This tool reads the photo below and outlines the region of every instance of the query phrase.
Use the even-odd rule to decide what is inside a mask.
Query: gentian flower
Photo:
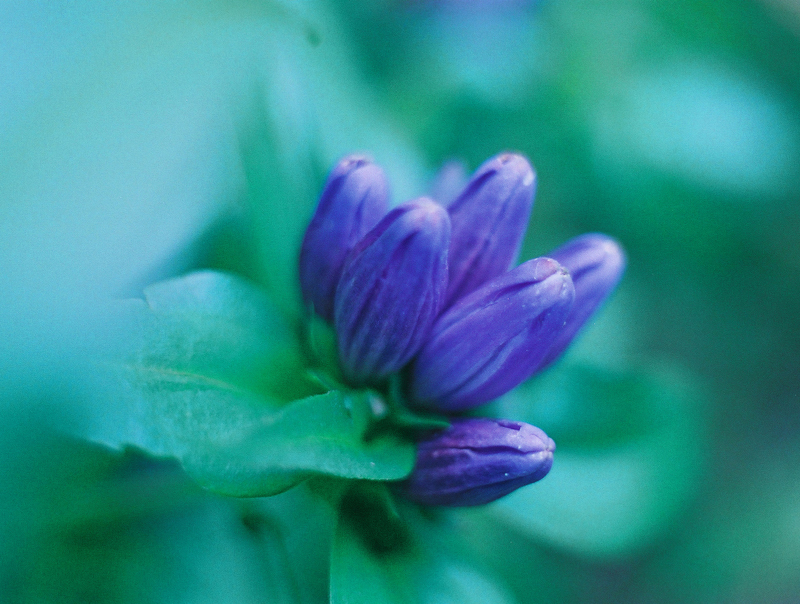
[[[473,506],[490,502],[528,484],[538,481],[548,473],[552,465],[555,444],[541,429],[521,422],[483,418],[456,419],[449,428],[426,439],[419,443],[415,468],[410,478],[400,483],[397,488],[410,500],[426,505]]]
[[[535,175],[528,161],[520,155],[505,153],[487,161],[476,171],[463,191],[448,207],[452,223],[452,239],[449,256],[449,280],[447,298],[449,304],[472,291],[487,281],[506,272],[517,258],[532,209],[535,184]]]
[[[545,258],[532,259],[514,268],[533,203],[536,176],[527,160],[518,154],[503,153],[485,162],[454,199],[450,187],[441,187],[442,204],[423,197],[386,212],[388,188],[382,172],[365,158],[354,156],[343,160],[332,172],[304,240],[300,260],[300,280],[304,300],[335,327],[341,371],[350,385],[381,388],[393,373],[403,380],[406,405],[439,413],[458,413],[498,398],[554,361],[617,284],[624,268],[624,255],[613,239],[596,234],[575,238]],[[455,418],[451,427],[420,442],[414,472],[398,489],[415,502],[434,505],[473,505],[493,500],[519,487],[541,479],[550,469],[554,444],[540,429],[514,421]]]
[[[548,351],[561,331],[572,305],[574,293],[572,281],[566,270],[553,259],[539,258],[527,262],[491,281],[459,301],[440,316],[411,370],[410,397],[415,404],[446,412],[459,411],[485,403],[507,392],[532,375],[541,367]]]
[[[388,182],[382,169],[363,156],[354,155],[343,158],[332,171],[323,190],[316,212],[306,233],[301,247],[299,274],[304,302],[312,306],[315,312],[329,322],[333,321],[333,305],[335,292],[345,260],[349,252],[363,237],[388,212],[389,202]]]
[[[557,261],[569,271],[574,285],[575,293],[575,301],[564,325],[542,363],[542,368],[555,361],[567,347],[584,324],[615,288],[622,276],[626,263],[624,254],[618,243],[610,237],[595,233],[582,235],[571,240],[550,253],[549,256]]]
[[[422,197],[393,210],[352,249],[336,289],[334,322],[338,337],[338,347],[345,375],[355,384],[375,382],[397,371],[409,361],[422,345],[441,307],[447,281],[447,255],[450,239],[450,221],[446,210],[431,200]]]

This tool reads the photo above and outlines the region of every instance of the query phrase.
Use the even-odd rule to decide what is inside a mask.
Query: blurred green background
[[[11,602],[327,602],[332,512],[302,487],[271,499],[235,500],[213,496],[192,485],[174,464],[106,449],[73,436],[105,406],[94,396],[88,360],[118,343],[112,300],[140,294],[144,285],[197,268],[224,268],[259,282],[288,314],[295,313],[297,245],[329,166],[346,152],[367,151],[388,170],[396,202],[425,193],[441,163],[457,158],[470,170],[501,150],[521,150],[538,169],[538,193],[522,259],[538,256],[582,231],[600,231],[618,238],[628,253],[628,269],[619,290],[559,366],[494,404],[490,411],[539,424],[560,444],[552,474],[544,481],[483,509],[423,518],[414,526],[433,551],[467,557],[498,581],[489,588],[457,563],[442,567],[451,591],[433,585],[418,601],[585,602],[794,602],[800,597],[800,3],[795,0],[446,0],[323,0],[296,3],[248,0],[10,2],[0,5],[0,406],[0,600]]]

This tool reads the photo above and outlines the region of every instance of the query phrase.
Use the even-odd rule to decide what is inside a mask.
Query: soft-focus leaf
[[[249,433],[233,447],[209,451],[200,457],[186,462],[187,470],[198,478],[203,485],[219,492],[240,496],[267,495],[279,492],[308,477],[321,473],[347,478],[375,480],[394,480],[404,478],[413,467],[414,449],[410,443],[399,441],[394,435],[365,440],[370,425],[372,409],[367,396],[336,391],[331,392],[297,401],[261,421],[261,426]]]
[[[375,540],[375,531],[385,525],[366,504],[345,498],[333,545],[331,564],[331,604],[360,604],[366,602],[373,604],[508,604],[515,602],[502,585],[497,584],[480,569],[451,554],[430,541],[430,523],[415,517],[413,524],[406,525],[407,517],[398,520],[400,532],[390,544],[381,539]]]
[[[496,514],[491,506],[479,506],[472,508],[461,508],[450,510],[439,518],[436,526],[439,540],[459,552],[468,555],[469,559],[478,560],[496,576],[501,578],[520,602],[563,602],[582,601],[571,599],[579,586],[580,567],[575,566],[573,557],[560,555],[550,546]]]
[[[126,364],[141,371],[180,373],[206,377],[279,400],[291,400],[316,392],[304,378],[304,361],[297,335],[262,291],[246,281],[231,275],[213,272],[197,272],[184,277],[155,284],[145,289],[145,303],[139,300],[128,300],[126,312],[137,340],[126,345]]]
[[[0,586],[4,602],[57,602],[67,604],[91,602],[115,602],[121,604],[149,602],[312,604],[326,594],[325,582],[306,580],[305,573],[324,577],[327,570],[327,555],[334,519],[326,503],[299,489],[268,500],[226,500],[202,491],[173,463],[166,463],[128,452],[122,453],[48,433],[36,432],[15,440],[16,455],[3,454],[0,475],[6,488],[0,495],[0,506],[14,515],[0,519]],[[291,543],[290,525],[309,545],[300,549]]]
[[[334,391],[285,404],[278,396],[304,384],[297,343],[279,315],[257,289],[232,276],[207,271],[159,284],[146,290],[147,303],[134,300],[125,305],[132,321],[130,349],[123,352],[120,360],[105,364],[106,385],[97,404],[104,409],[88,418],[86,436],[113,447],[133,445],[153,455],[176,457],[201,485],[218,492],[240,496],[270,495],[280,492],[317,473],[364,479],[398,479],[408,474],[413,463],[413,446],[388,436],[365,441],[373,416],[367,395]]]
[[[800,458],[796,447],[787,443],[787,450],[763,448],[749,433],[737,455],[738,466],[729,473],[714,476],[711,481],[716,497],[696,507],[671,537],[674,546],[647,564],[646,575],[650,583],[665,585],[664,601],[699,603],[718,601],[764,602],[781,601],[782,596],[793,602],[800,591]],[[737,483],[736,478],[744,473],[749,479],[746,485]]]
[[[702,402],[690,378],[682,372],[663,368],[631,373],[615,373],[579,365],[556,367],[551,373],[533,380],[498,403],[491,413],[531,422],[545,430],[557,443],[553,469],[544,481],[522,489],[495,503],[495,510],[526,531],[555,545],[590,556],[613,557],[629,555],[649,543],[670,526],[694,494],[704,467],[705,437]]]
[[[299,604],[316,604],[328,601],[328,577],[330,549],[336,522],[335,506],[331,504],[330,492],[320,494],[326,485],[314,484],[310,482],[275,497],[240,500],[244,523],[258,541],[266,560],[272,560],[268,582],[287,586],[286,592]],[[333,484],[333,488],[340,487],[343,481],[315,481]],[[273,599],[265,596],[264,601],[272,604]]]

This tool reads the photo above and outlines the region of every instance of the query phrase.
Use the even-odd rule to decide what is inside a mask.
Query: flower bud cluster
[[[506,152],[483,163],[458,194],[442,203],[424,197],[389,209],[388,188],[383,171],[364,156],[345,157],[332,171],[303,242],[300,257],[300,280],[303,300],[336,329],[340,364],[347,380],[355,386],[376,385],[403,369],[408,403],[415,408],[449,414],[462,412],[495,399],[555,361],[619,281],[626,263],[620,247],[611,239],[598,233],[577,237],[543,258],[532,259],[514,268],[533,205],[536,177],[528,161],[523,156]],[[409,499],[432,505],[474,505],[491,501],[525,484],[541,479],[551,468],[554,443],[537,428],[517,422],[483,419],[455,420],[450,428],[420,442],[415,470],[401,488]]]

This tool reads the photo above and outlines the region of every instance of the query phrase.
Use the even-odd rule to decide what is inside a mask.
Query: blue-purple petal
[[[493,278],[505,273],[516,261],[532,209],[536,180],[531,164],[520,154],[504,153],[487,161],[476,171],[463,191],[448,207],[452,224],[452,234],[449,260],[450,274],[446,307]]]
[[[511,390],[538,370],[563,326],[572,304],[574,293],[572,281],[566,270],[553,259],[539,258],[527,262],[489,282],[442,313],[435,323],[427,341],[414,361],[410,374],[408,393],[412,404],[442,412],[457,412],[483,404]]]
[[[341,160],[330,174],[311,222],[305,234],[300,253],[299,272],[303,300],[328,322],[332,322],[335,292],[346,257],[355,244],[387,213],[389,205],[389,190],[387,180],[382,169],[365,156],[351,155]]]
[[[584,324],[615,288],[621,279],[626,263],[624,252],[615,240],[602,234],[591,233],[574,238],[549,254],[569,271],[575,288],[575,299],[563,329],[557,337],[546,357],[542,367],[549,365],[564,351]]]
[[[488,503],[521,487],[542,479],[549,471],[552,465],[555,443],[539,428],[520,422],[482,418],[456,419],[451,427],[419,443],[415,467],[410,477],[398,485],[399,491],[409,499],[423,505],[470,506]]]
[[[446,210],[430,199],[423,198],[402,205],[391,211],[352,250],[341,276],[335,298],[334,322],[337,333],[340,359],[345,376],[354,384],[374,383],[397,371],[414,356],[428,336],[434,320],[441,308],[447,285],[447,256],[450,237],[450,222]]]

